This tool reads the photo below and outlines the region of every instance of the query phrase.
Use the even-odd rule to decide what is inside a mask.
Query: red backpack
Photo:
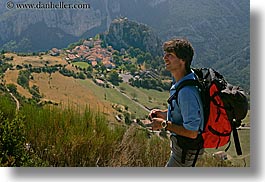
[[[247,114],[248,110],[248,100],[245,93],[240,87],[231,85],[225,80],[223,76],[214,70],[210,68],[201,68],[199,69],[193,69],[193,70],[197,77],[197,80],[185,80],[177,86],[175,94],[169,98],[168,103],[171,103],[173,99],[177,99],[179,90],[186,86],[197,86],[201,94],[201,98],[203,103],[204,115],[204,129],[200,137],[197,138],[202,138],[202,142],[195,142],[197,146],[193,147],[192,149],[196,148],[217,148],[225,145],[230,142],[230,137],[233,130],[233,134],[236,150],[238,155],[242,155],[242,153],[237,131],[237,127],[241,126],[241,120],[244,119]],[[190,145],[186,147],[185,144],[186,141],[182,141],[184,148],[189,149]],[[196,156],[194,164],[195,165],[197,158]],[[183,140],[183,137],[180,137],[180,140]],[[229,145],[226,150],[228,149]]]

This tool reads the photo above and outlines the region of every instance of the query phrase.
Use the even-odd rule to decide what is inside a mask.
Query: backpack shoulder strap
[[[183,87],[188,86],[199,86],[200,88],[200,84],[198,80],[190,79],[182,81],[178,86],[177,85],[176,92],[179,92]]]
[[[173,100],[177,100],[179,91],[184,87],[187,86],[199,86],[197,87],[201,88],[201,85],[198,80],[190,79],[182,81],[178,86],[177,85],[176,92],[171,96],[170,97],[167,101],[171,106]]]

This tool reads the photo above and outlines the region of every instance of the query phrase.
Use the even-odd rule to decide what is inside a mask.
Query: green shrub
[[[6,96],[0,96],[0,110],[2,113],[4,118],[9,118],[11,120],[15,118],[16,109],[16,105],[14,101],[13,103],[11,100],[12,99]]]
[[[0,112],[0,122],[1,120],[0,127],[0,145],[1,153],[0,155],[1,165],[6,166],[22,166],[23,162],[23,158],[25,154],[25,149],[24,151],[23,147],[25,143],[24,131],[23,118],[17,116],[17,117],[12,120],[7,119],[9,118],[4,118],[3,114],[4,113]]]
[[[47,166],[48,164],[43,162],[39,157],[35,155],[34,151],[30,148],[26,148],[27,141],[25,135],[26,131],[25,130],[25,118],[21,115],[16,113],[15,110],[16,106],[9,98],[1,96],[0,99],[0,166],[12,167],[25,166]]]
[[[31,166],[47,166],[47,164],[43,163],[41,159],[37,157],[34,153],[35,152],[29,149],[31,148],[26,148],[26,137],[25,139],[24,117],[17,115],[16,116],[13,120],[9,120],[8,118],[4,118],[3,114],[4,113],[0,112],[0,152],[1,150],[0,157],[0,166],[10,167]]]

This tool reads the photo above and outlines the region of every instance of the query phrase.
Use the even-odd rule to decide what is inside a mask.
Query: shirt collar
[[[196,80],[196,76],[193,71],[194,70],[191,70],[192,72],[186,75],[178,81],[174,83],[173,84],[171,88],[171,90],[173,89],[177,89],[176,88],[182,81],[186,80],[190,80],[191,79]]]

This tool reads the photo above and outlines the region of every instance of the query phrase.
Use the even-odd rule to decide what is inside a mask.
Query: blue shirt
[[[204,120],[203,111],[203,107],[201,99],[198,88],[195,86],[186,86],[179,90],[177,102],[179,103],[177,105],[176,100],[172,100],[172,109],[170,104],[169,103],[168,109],[167,120],[171,121],[172,123],[177,125],[181,125],[188,130],[197,131],[202,131],[203,129]],[[170,90],[170,96],[174,94],[176,91],[177,86],[183,81],[189,79],[196,79],[196,75],[192,72],[184,77],[174,84],[172,86]]]

